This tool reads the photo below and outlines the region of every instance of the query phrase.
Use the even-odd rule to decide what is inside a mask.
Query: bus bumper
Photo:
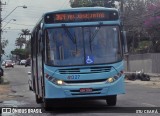
[[[57,99],[74,98],[102,98],[111,95],[124,94],[125,92],[124,76],[123,76],[117,80],[116,81],[112,83],[98,84],[79,85],[71,86],[58,86],[47,80],[45,80],[46,85],[45,88],[45,99]],[[92,90],[92,92],[80,92],[80,88],[91,88]]]

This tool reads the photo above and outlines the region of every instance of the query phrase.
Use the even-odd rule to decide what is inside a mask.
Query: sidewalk
[[[154,77],[159,77],[160,79],[160,74],[158,73],[145,73],[144,71],[144,74],[146,74],[153,78]],[[124,74],[136,74],[136,72],[124,72]]]
[[[11,89],[9,83],[5,78],[6,77],[1,77],[4,79],[3,83],[0,84],[0,102],[1,102],[6,99],[7,99],[9,93]]]
[[[135,81],[129,80],[125,80],[126,83],[133,84],[142,85],[153,88],[160,88],[160,76],[150,76],[150,81],[146,81],[136,80]]]

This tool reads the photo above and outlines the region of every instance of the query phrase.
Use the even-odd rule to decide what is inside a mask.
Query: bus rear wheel
[[[40,97],[36,94],[35,93],[36,102],[38,103],[42,103],[42,98]]]
[[[112,96],[107,96],[106,101],[108,106],[115,106],[117,101],[117,95],[110,95]]]

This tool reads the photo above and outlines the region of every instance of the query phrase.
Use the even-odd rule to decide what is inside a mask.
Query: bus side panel
[[[37,72],[37,42],[36,38],[37,40],[36,35],[36,30],[33,34],[33,41],[32,46],[33,50],[32,53],[33,51],[32,58],[32,74],[34,81],[33,79],[33,83],[35,90],[34,88],[34,92],[38,95],[38,84],[37,75],[38,77]]]

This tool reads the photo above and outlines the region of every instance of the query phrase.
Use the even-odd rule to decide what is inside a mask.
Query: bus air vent
[[[59,73],[62,74],[83,74],[98,73],[109,72],[111,70],[111,66],[104,66],[106,67],[102,66],[104,67],[92,67],[78,68],[73,68],[63,69],[59,69]]]
[[[68,69],[59,69],[59,73],[62,74],[75,74],[80,73],[80,69],[78,68],[72,68]]]
[[[111,66],[106,66],[104,67],[91,67],[91,72],[94,73],[99,73],[106,72],[110,72],[111,68]]]

